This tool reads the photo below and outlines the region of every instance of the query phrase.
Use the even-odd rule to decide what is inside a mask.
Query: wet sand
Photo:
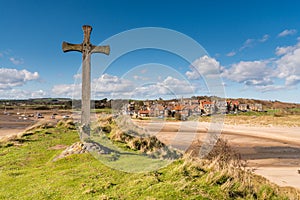
[[[17,111],[13,110],[8,110],[9,114],[4,114],[4,112],[0,112],[0,139],[4,137],[8,137],[12,135],[16,135],[19,133],[23,132],[29,127],[41,120],[51,120],[51,115],[55,113],[56,112],[48,110],[44,111],[34,110],[27,110],[24,119],[23,113],[17,114]],[[56,113],[57,114],[54,120],[61,119],[63,115],[68,115],[71,113],[68,111],[64,111],[62,112]],[[36,116],[37,113],[41,113],[43,117],[38,119]]]
[[[0,138],[4,136],[8,136],[17,134],[24,131],[26,128],[34,124],[36,120],[33,118],[28,118],[24,120],[24,118],[20,116],[22,115],[16,115],[18,114],[12,112],[8,115],[3,114],[5,113],[0,113]]]

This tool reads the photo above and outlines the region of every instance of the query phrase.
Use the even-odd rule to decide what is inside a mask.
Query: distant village
[[[254,103],[256,104],[243,104],[236,100],[216,100],[202,99],[182,98],[179,100],[156,100],[134,101],[130,101],[127,105],[123,106],[122,110],[123,114],[130,115],[133,117],[156,117],[161,118],[170,117],[174,117],[178,119],[186,119],[191,116],[208,116],[219,113],[224,114],[236,113],[243,112],[254,111],[258,112],[262,112],[263,108],[262,104]]]
[[[175,118],[180,120],[184,120],[192,116],[208,116],[220,113],[225,114],[236,114],[242,112],[254,111],[259,112],[264,112],[262,103],[246,103],[242,98],[241,100],[231,99],[224,100],[216,97],[198,96],[198,97],[164,100],[160,98],[155,100],[121,100],[121,105],[117,110],[123,114],[132,116],[133,118],[144,117],[171,118]],[[74,100],[66,98],[57,99],[47,98],[41,99],[15,100],[0,100],[0,106],[7,114],[10,109],[19,109],[24,110],[28,109],[41,110],[55,110],[60,109],[67,110],[80,108],[81,104],[81,100]],[[91,100],[92,108],[98,109],[107,108],[112,108],[117,100],[109,100],[105,98],[101,100]]]

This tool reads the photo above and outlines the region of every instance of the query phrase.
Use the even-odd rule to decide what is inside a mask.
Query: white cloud
[[[131,91],[134,89],[134,83],[126,79],[120,78],[117,76],[115,76],[107,74],[102,74],[98,79],[94,79],[92,82],[92,87],[94,92],[99,93],[115,93]]]
[[[293,35],[297,33],[297,30],[293,29],[287,29],[278,34],[278,37],[284,37],[289,35]]]
[[[194,89],[195,89],[188,81],[184,80],[180,80],[176,78],[168,76],[165,80],[156,84],[156,87],[161,88],[166,88],[173,93],[178,94],[176,95],[184,94],[188,94],[193,93]],[[168,94],[169,92],[165,93],[162,94]]]
[[[261,37],[263,38],[255,39],[247,39],[240,48],[239,51],[243,51],[244,49],[249,48],[254,46],[258,43],[263,43],[267,41],[270,37],[268,34],[266,34]]]
[[[132,91],[134,89],[134,85],[131,81],[107,74],[103,74],[98,78],[94,79],[91,81],[92,95],[99,96],[109,96],[112,94],[120,94]],[[81,94],[81,84],[59,84],[61,85],[57,85],[53,86],[52,91],[53,94],[59,96],[64,96],[69,97],[80,98]]]
[[[267,34],[265,34],[260,40],[259,38],[259,42],[263,42],[262,43],[267,41],[268,40],[270,36]]]
[[[0,53],[0,58],[2,58],[4,56],[3,53]]]
[[[157,96],[170,95],[175,95],[180,96],[186,94],[194,94],[195,87],[186,80],[181,80],[170,76],[156,83],[151,84],[147,85],[135,85],[135,83],[129,80],[121,78],[120,77],[107,74],[102,74],[99,78],[92,80],[92,97],[99,98],[99,97],[120,98],[128,98],[136,96],[143,97],[150,97],[157,98]],[[52,92],[54,96],[61,96],[66,97],[81,98],[81,84],[62,84],[60,85],[56,85],[52,88]]]
[[[132,95],[142,96],[144,97],[151,98],[156,98],[159,96],[163,96],[168,95],[180,97],[180,96],[188,94],[194,94],[196,88],[192,85],[186,80],[182,80],[169,76],[162,81],[154,84],[143,86],[139,86],[133,91]]]
[[[286,80],[286,84],[288,85],[297,84],[299,83],[300,71],[300,47],[297,45],[296,47],[290,47],[295,49],[288,52],[281,57],[276,62],[277,66],[276,74],[278,78],[285,78]]]
[[[13,99],[21,99],[34,98],[38,98],[47,97],[48,93],[42,90],[33,91],[20,89],[2,90],[0,89],[1,96],[2,98]]]
[[[34,98],[39,98],[44,97],[48,95],[46,91],[42,90],[38,90],[36,91],[32,91],[31,93],[31,97]]]
[[[245,49],[246,48],[252,47],[254,45],[255,41],[255,39],[247,39],[239,50],[241,51]]]
[[[76,98],[80,97],[81,93],[81,84],[76,85],[74,84],[62,84],[58,85],[54,85],[52,89],[52,94],[53,92],[54,96],[68,97],[72,97]]]
[[[277,47],[275,51],[275,54],[279,56],[286,54],[293,51],[294,49],[295,51],[295,47],[293,46],[288,46],[286,47]]]
[[[222,76],[232,81],[243,83],[247,85],[264,85],[272,83],[269,77],[272,72],[270,68],[268,68],[268,62],[266,61],[242,61],[240,62],[232,65],[230,69],[225,69],[222,74]]]
[[[6,68],[0,68],[0,89],[11,89],[12,87],[21,86],[25,84],[26,82],[35,80],[39,79],[39,75],[38,72],[34,72],[34,73],[28,71],[24,69],[25,70],[21,70]]]
[[[288,86],[293,86],[298,84],[299,82],[300,84],[300,76],[295,75],[291,75],[287,77],[286,80],[285,84]]]
[[[260,79],[252,79],[244,81],[244,84],[250,86],[264,86],[273,84],[273,82],[270,77],[265,77],[259,80]]]
[[[83,74],[76,74],[72,77],[76,80],[81,79],[82,75]]]
[[[232,51],[228,53],[227,52],[226,56],[231,57],[237,54],[236,53],[235,51]]]
[[[276,55],[281,56],[276,62],[277,67],[276,74],[278,78],[285,79],[285,85],[288,86],[294,86],[298,84],[299,84],[300,72],[300,39],[297,44],[293,46],[279,47],[276,48]]]
[[[141,76],[135,75],[133,76],[134,80],[140,80],[144,81],[149,80],[149,77]]]
[[[264,93],[265,92],[270,92],[275,91],[282,90],[286,89],[286,86],[282,85],[259,85],[261,86],[256,86],[255,88],[260,91]]]
[[[202,57],[201,57],[193,62],[191,66],[190,65],[191,71],[186,71],[186,76],[190,79],[197,79],[201,77],[201,76],[212,75],[218,75],[220,74],[220,70],[221,68],[220,63],[213,58],[209,57],[206,55]]]
[[[20,65],[24,63],[23,59],[19,59],[12,57],[10,57],[9,60],[15,65]]]
[[[279,47],[276,48],[275,52],[278,57],[274,59],[257,61],[242,61],[238,63],[232,65],[227,69],[223,69],[222,73],[222,77],[232,81],[244,84],[246,86],[250,86],[262,92],[265,92],[279,90],[294,88],[300,83],[300,41],[297,42],[299,43],[293,46]],[[284,82],[284,84],[281,83]]]
[[[154,84],[146,85],[137,85],[132,81],[107,74],[104,74],[98,79],[94,81],[95,86],[93,90],[96,96],[113,94],[114,98],[121,96],[125,97],[134,96],[139,96],[156,97],[159,95],[172,95],[176,94],[179,95],[186,94],[190,94],[194,92],[194,87],[190,85],[188,81],[184,80],[180,80],[176,78],[169,76],[163,80]]]

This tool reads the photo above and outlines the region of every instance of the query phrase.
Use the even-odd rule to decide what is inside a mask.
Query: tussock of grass
[[[76,126],[73,120],[72,119],[68,119],[64,120],[65,119],[61,120],[57,123],[57,127],[59,127],[72,130],[76,130]]]
[[[104,114],[102,113],[98,118],[98,122],[101,123],[111,123],[113,119],[112,115]]]
[[[217,143],[211,152],[207,155],[205,159],[200,159],[196,157],[198,152],[193,151],[193,149],[189,149],[189,159],[192,159],[191,163],[195,164],[197,163],[196,167],[200,168],[208,174],[206,179],[207,183],[220,185],[222,190],[228,193],[229,197],[235,199],[300,199],[300,192],[294,188],[288,187],[280,187],[276,185],[271,183],[263,177],[256,175],[252,173],[251,169],[246,168],[246,161],[241,160],[240,155],[236,152],[231,149],[226,140],[218,139]]]
[[[53,122],[47,121],[41,120],[43,121],[40,121],[32,126],[26,129],[27,130],[23,133],[25,134],[31,131],[38,129],[43,129],[54,128],[56,124]]]
[[[97,160],[89,154],[84,154],[72,155],[52,163],[52,159],[64,150],[50,147],[64,146],[68,146],[78,141],[78,135],[76,131],[68,129],[63,126],[58,126],[54,128],[48,128],[41,130],[32,130],[33,135],[23,135],[24,142],[22,146],[0,147],[0,199],[289,199],[297,199],[295,190],[283,191],[274,186],[269,184],[265,179],[252,175],[250,172],[243,170],[237,165],[224,155],[212,154],[208,159],[202,159],[194,158],[188,155],[181,159],[175,161],[168,166],[155,171],[135,174],[122,172],[109,168]],[[53,134],[45,134],[45,132],[50,132]],[[289,196],[284,198],[283,194]]]
[[[98,120],[101,128],[95,128],[101,130],[99,134],[104,133],[108,135],[109,139],[116,143],[121,143],[120,147],[125,147],[129,149],[134,151],[138,151],[149,156],[153,158],[176,159],[183,155],[172,148],[168,147],[159,140],[158,140],[156,136],[152,136],[148,134],[146,130],[135,125],[132,121],[125,117],[119,117],[114,119],[110,116],[103,116]]]

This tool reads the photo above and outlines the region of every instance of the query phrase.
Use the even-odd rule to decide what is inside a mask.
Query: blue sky
[[[116,35],[128,30],[145,27],[159,27],[173,30],[195,40],[206,50],[207,56],[199,52],[199,57],[192,64],[171,52],[164,51],[160,49],[142,49],[133,51],[121,56],[108,66],[104,66],[106,55],[92,55],[93,78],[92,82],[96,88],[94,94],[96,98],[117,98],[123,96],[141,98],[168,98],[193,95],[211,95],[211,87],[205,85],[207,72],[211,69],[218,69],[227,97],[241,97],[258,99],[275,100],[300,103],[300,26],[299,1],[155,1],[60,1],[0,0],[0,99],[11,98],[56,97],[70,97],[80,95],[80,74],[81,54],[77,52],[62,53],[61,42],[81,43],[83,35],[81,25],[88,24],[93,27],[91,42],[96,45],[104,41],[113,41]],[[118,46],[112,45],[111,53],[117,52],[116,48],[122,48],[123,43]],[[126,41],[124,45],[138,42],[134,40]],[[177,42],[184,48],[186,44],[182,41]],[[195,71],[201,72],[201,76],[196,76]]]

